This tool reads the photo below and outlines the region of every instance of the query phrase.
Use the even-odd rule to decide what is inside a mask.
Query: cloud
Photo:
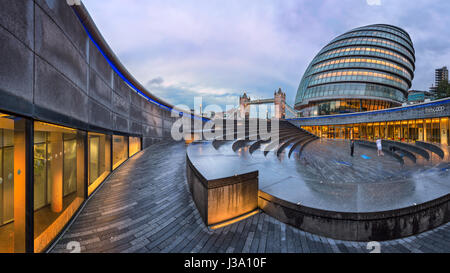
[[[382,4],[381,1],[382,0],[366,0],[368,5],[371,6],[380,6]]]
[[[449,0],[390,0],[388,5],[381,1],[341,0],[306,1],[290,0],[279,1],[261,0],[240,1],[236,0],[221,1],[217,0],[110,0],[107,4],[97,0],[83,0],[104,37],[129,71],[152,92],[174,105],[182,101],[193,101],[190,96],[200,95],[207,101],[231,104],[245,91],[259,98],[270,98],[280,86],[287,94],[288,104],[293,105],[299,83],[308,65],[321,48],[337,36],[356,27],[379,23],[393,24],[405,29],[413,39],[416,51],[416,69],[413,89],[427,89],[434,80],[434,69],[444,65],[450,66],[450,31],[447,12],[450,8]]]
[[[164,81],[165,80],[161,77],[158,77],[153,79],[149,81],[148,80],[147,86],[161,85]]]

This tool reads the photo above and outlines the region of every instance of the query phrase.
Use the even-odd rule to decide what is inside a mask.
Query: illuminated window
[[[25,172],[25,120],[20,118],[4,114],[0,114],[0,253],[4,253],[25,252]]]
[[[95,190],[108,175],[111,171],[111,136],[102,134],[93,133],[89,133],[88,138],[88,146],[89,154],[88,152],[89,160],[88,158],[89,163],[88,172],[89,170],[88,192],[89,196]]]
[[[80,206],[84,200],[85,189],[84,176],[84,145],[85,133],[77,130],[55,125],[48,124],[40,122],[35,122],[34,143],[34,244],[35,252],[40,252],[44,250],[53,239],[57,236]]]
[[[113,170],[115,169],[123,163],[128,157],[128,149],[127,140],[125,136],[120,136],[114,135],[113,138]]]
[[[129,155],[130,157],[139,152],[140,150],[141,152],[141,138],[137,137],[129,137]]]

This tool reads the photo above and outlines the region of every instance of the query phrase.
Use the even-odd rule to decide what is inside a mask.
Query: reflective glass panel
[[[127,138],[124,136],[120,136],[114,135],[113,138],[113,170],[115,169],[123,163],[128,157],[128,151]]]
[[[4,253],[25,252],[25,172],[25,120],[17,117],[0,113],[0,253]]]
[[[85,136],[85,132],[65,127],[39,122],[35,122],[34,129],[35,131],[34,146],[34,248],[35,252],[42,252],[48,246],[64,227],[80,206],[84,200],[85,188],[84,162]]]
[[[89,142],[88,146],[89,154],[89,179],[88,194],[90,195],[103,181],[108,175],[111,171],[111,136],[102,134],[93,133],[89,133]]]

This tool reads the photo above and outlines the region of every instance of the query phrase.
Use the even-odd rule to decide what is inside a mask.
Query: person
[[[382,150],[382,142],[381,138],[378,138],[376,142],[377,148],[378,156],[384,156],[384,154]]]
[[[354,139],[351,139],[350,145],[351,151],[351,157],[355,156],[354,155],[354,149],[355,143]]]

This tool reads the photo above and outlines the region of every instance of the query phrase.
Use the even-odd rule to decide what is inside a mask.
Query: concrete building
[[[437,87],[438,87],[440,83],[444,81],[448,82],[449,81],[449,77],[448,70],[446,66],[442,67],[444,68],[436,69],[435,72],[435,81],[434,85],[430,88],[430,92],[434,94],[435,97],[436,95]]]
[[[432,98],[432,93],[427,91],[413,90],[409,90],[408,93],[408,104],[422,103],[426,101],[427,100],[431,100]]]
[[[51,244],[88,198],[113,170],[142,149],[162,140],[171,138],[171,128],[176,118],[170,114],[182,114],[170,104],[151,94],[125,68],[105,41],[83,5],[71,7],[65,1],[53,0],[29,0],[25,1],[1,1],[0,8],[0,153],[2,159],[0,165],[0,252],[42,252]]]

